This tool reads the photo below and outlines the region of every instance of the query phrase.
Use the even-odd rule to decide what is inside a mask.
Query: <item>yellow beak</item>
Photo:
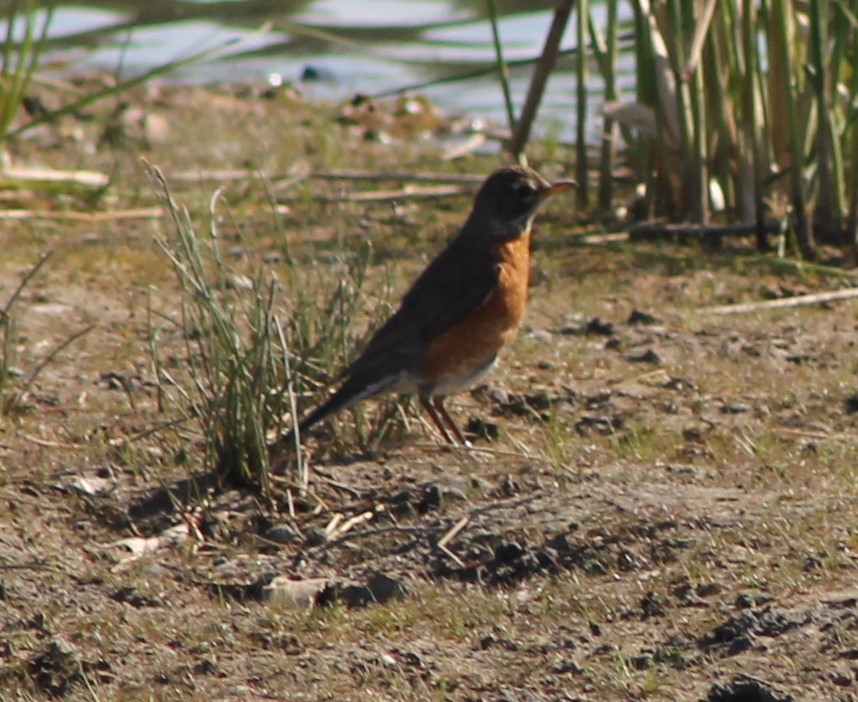
[[[577,182],[570,180],[563,180],[559,181],[555,181],[545,193],[545,197],[551,196],[560,193],[576,188],[577,188]]]

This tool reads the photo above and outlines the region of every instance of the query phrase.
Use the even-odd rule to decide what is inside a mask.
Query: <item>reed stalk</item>
[[[816,245],[807,212],[804,190],[803,157],[804,136],[801,131],[799,114],[800,74],[795,70],[797,66],[794,47],[795,37],[794,19],[790,0],[772,0],[769,10],[769,81],[772,104],[771,115],[783,120],[785,124],[774,133],[784,142],[780,145],[776,144],[776,157],[780,156],[780,162],[786,164],[787,182],[786,188],[792,209],[792,220],[798,246],[804,258],[815,258]],[[777,127],[778,119],[772,123]]]
[[[502,88],[509,129],[511,134],[516,131],[516,125],[515,112],[510,89],[509,70],[503,55],[502,42],[501,44],[498,23],[498,17],[495,0],[488,0],[487,4],[492,32],[495,55],[495,62],[499,80]]]
[[[578,7],[576,29],[576,44],[578,51],[576,55],[576,155],[575,173],[577,182],[576,195],[579,207],[586,209],[589,201],[589,165],[587,135],[587,106],[588,58],[586,49],[587,41],[589,12],[589,0],[578,0]]]
[[[520,159],[526,144],[542,98],[547,81],[556,64],[557,59],[560,53],[560,43],[576,0],[562,0],[555,10],[539,61],[536,63],[527,94],[516,128],[509,142],[509,151],[516,159]]]
[[[614,103],[618,97],[616,81],[618,5],[617,0],[606,0],[607,19],[604,38],[595,25],[592,13],[588,13],[588,23],[591,46],[604,83],[604,99],[606,104]],[[614,119],[606,113],[603,117],[600,152],[598,196],[599,209],[603,212],[609,212],[613,204],[613,177],[616,152],[616,136],[617,126]]]

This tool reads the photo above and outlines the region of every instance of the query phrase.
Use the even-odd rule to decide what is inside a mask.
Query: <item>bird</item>
[[[299,432],[304,432],[327,417],[371,397],[389,393],[414,393],[447,444],[470,445],[444,405],[445,396],[471,388],[496,365],[499,352],[515,337],[525,310],[528,290],[532,225],[539,206],[550,196],[578,186],[573,180],[550,182],[526,166],[501,167],[486,178],[476,194],[470,213],[458,234],[422,272],[404,295],[396,312],[375,332],[360,355],[338,375],[339,386],[324,402],[299,421]]]

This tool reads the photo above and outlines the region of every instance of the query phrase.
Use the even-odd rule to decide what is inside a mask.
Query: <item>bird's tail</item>
[[[317,423],[336,412],[346,409],[371,396],[385,392],[395,386],[396,378],[387,377],[375,383],[368,383],[363,379],[352,376],[321,405],[305,416],[299,423],[299,431],[303,433]]]
[[[299,422],[299,431],[303,433],[317,423],[327,417],[353,404],[352,398],[348,394],[344,392],[346,386],[343,386],[330,397],[321,405],[313,410]]]

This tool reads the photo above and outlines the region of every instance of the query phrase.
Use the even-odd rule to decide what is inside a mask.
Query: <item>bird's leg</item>
[[[453,431],[461,445],[467,447],[471,447],[471,443],[467,440],[451,416],[443,405],[443,397],[439,396],[434,398],[434,407],[447,424]]]
[[[435,406],[430,401],[429,397],[421,394],[419,398],[422,405],[445,440],[448,444],[455,445],[455,444],[437,411]],[[442,405],[441,409],[446,415],[446,412]],[[456,429],[456,433],[458,434],[458,429]]]

